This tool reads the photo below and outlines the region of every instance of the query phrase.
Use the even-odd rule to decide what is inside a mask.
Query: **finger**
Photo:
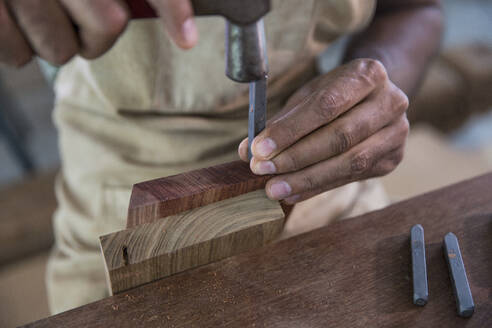
[[[404,145],[408,132],[408,122],[403,115],[396,123],[386,127],[345,153],[314,165],[297,172],[283,175],[277,176],[268,181],[266,188],[267,195],[272,199],[279,200],[285,199],[292,196],[318,190],[328,190],[340,185],[348,183],[353,181],[366,179],[375,176],[380,173],[376,164],[389,153],[398,148]]]
[[[30,61],[32,57],[32,50],[14,21],[13,21],[3,0],[0,0],[0,43],[2,46],[0,49],[0,62],[19,67]]]
[[[374,177],[378,177],[386,175],[392,172],[402,161],[404,156],[405,144],[396,149],[391,152],[380,160],[376,165],[374,169]]]
[[[238,148],[238,154],[241,160],[248,162],[249,161],[248,156],[248,138],[245,138],[240,144]]]
[[[42,58],[54,64],[59,65],[66,63],[69,60],[77,53],[79,48],[77,38],[72,24],[60,4],[55,0],[11,0],[7,2],[14,16],[35,53],[36,53]]]
[[[302,139],[276,156],[270,161],[258,161],[255,157],[251,163],[252,171],[257,174],[278,174],[296,171],[343,153],[372,135],[404,114],[408,107],[408,97],[392,83],[388,83],[378,92],[373,94],[345,114],[326,126],[320,128]]]
[[[326,79],[326,75],[320,75],[310,80],[308,83],[304,84],[301,88],[294,92],[294,94],[289,97],[286,103],[281,110],[276,112],[270,119],[269,117],[269,122],[275,121],[286,114],[291,109],[297,106],[302,102],[306,101],[308,97],[310,97],[321,88],[323,87],[323,83]],[[332,73],[336,72],[335,69]]]
[[[77,0],[60,0],[66,10],[70,15],[77,26],[80,40],[80,55],[85,58],[92,59],[99,57],[110,49],[126,28],[129,17],[127,5],[120,0],[87,0],[83,1]]]
[[[322,87],[322,83],[325,78],[326,77],[322,75],[315,78],[294,93],[288,100],[283,109],[274,115],[270,120],[274,121],[287,113],[290,109],[295,107],[305,100],[317,91]]]
[[[385,175],[393,171],[402,160],[404,155],[404,146],[400,146],[402,147],[396,149],[389,153],[386,157],[379,161],[376,167],[376,172],[380,172],[374,176],[376,177]],[[284,205],[290,206],[308,199],[327,191],[347,184],[347,181],[340,181],[331,185],[329,189],[324,188],[320,188],[315,190],[306,192],[301,194],[297,194],[289,197],[283,200]],[[353,180],[352,182],[357,180]]]
[[[301,138],[322,126],[328,124],[364,99],[387,80],[387,75],[383,65],[378,61],[370,59],[361,59],[352,62],[335,70],[325,78],[323,88],[309,96],[292,108],[288,108],[277,119],[270,122],[266,129],[255,138],[252,145],[253,156],[260,160],[269,160]]]
[[[162,18],[167,31],[169,35],[178,46],[184,49],[189,49],[196,45],[198,38],[198,31],[193,16],[193,9],[190,0],[148,0]]]

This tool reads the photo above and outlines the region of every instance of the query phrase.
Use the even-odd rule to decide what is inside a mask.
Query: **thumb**
[[[191,4],[190,0],[148,0],[151,5],[152,5],[164,22],[165,27],[169,35],[178,46],[183,49],[189,49],[196,45],[198,38],[198,31],[195,23],[192,4]]]

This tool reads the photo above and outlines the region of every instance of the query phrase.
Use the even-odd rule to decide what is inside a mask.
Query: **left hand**
[[[408,104],[408,97],[390,81],[385,68],[379,61],[372,59],[357,59],[313,80],[294,94],[284,109],[268,122],[267,128],[254,139],[252,146],[253,159],[249,162],[253,172],[260,175],[277,174],[267,182],[266,193],[273,200],[283,200],[289,205],[312,197],[323,192],[351,182],[388,174],[400,163],[403,157],[404,147],[409,130],[409,125],[406,115]],[[239,145],[239,154],[243,160],[247,161],[247,138]]]

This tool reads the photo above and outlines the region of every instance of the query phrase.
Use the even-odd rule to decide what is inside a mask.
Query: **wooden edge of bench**
[[[215,166],[200,169],[172,176],[157,179],[135,184],[132,190],[128,212],[127,228],[131,228],[144,223],[149,223],[162,218],[192,209],[261,189],[265,187],[266,183],[271,176],[259,176],[252,173],[247,162],[235,161]]]

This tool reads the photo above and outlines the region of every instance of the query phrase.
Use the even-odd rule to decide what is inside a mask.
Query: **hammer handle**
[[[154,10],[146,0],[126,0],[129,8],[130,9],[131,17],[135,19],[152,18],[158,17],[155,11]]]
[[[195,15],[197,16],[218,15],[223,16],[233,23],[241,25],[246,25],[254,23],[265,15],[270,11],[271,4],[269,0],[191,0]],[[150,4],[145,0],[126,0],[130,9],[132,18],[154,18],[158,16],[157,14]]]

